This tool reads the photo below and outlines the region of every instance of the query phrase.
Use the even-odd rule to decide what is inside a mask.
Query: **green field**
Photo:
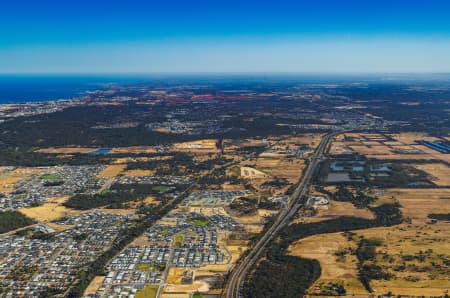
[[[181,247],[183,245],[184,239],[184,235],[180,234],[174,236],[174,246],[177,247]]]
[[[106,195],[111,193],[113,192],[109,189],[104,189],[99,193],[102,195]]]
[[[149,285],[148,285],[143,288],[143,289],[136,292],[135,298],[156,298],[159,286]]]
[[[198,293],[194,293],[192,296],[192,298],[203,298],[203,296],[202,295]]]
[[[159,234],[160,232],[160,235],[164,235],[163,236],[167,234],[169,231],[169,229],[167,228],[160,230]]]
[[[44,174],[41,176],[40,177],[41,180],[47,180],[49,181],[58,180],[59,178],[56,174],[50,173],[46,174]]]
[[[210,207],[223,206],[224,204],[222,200],[218,198],[214,198],[204,197],[203,198],[199,198],[194,200],[191,200],[188,204],[191,206],[206,206]]]
[[[152,190],[160,193],[165,193],[169,191],[170,189],[170,187],[161,185],[157,186],[152,187]]]
[[[141,271],[142,271],[146,272],[151,271],[152,267],[150,263],[139,263],[141,264],[137,264],[136,269],[136,270]]]
[[[194,226],[199,227],[203,227],[209,225],[210,222],[209,221],[206,217],[198,217],[191,219],[191,222]]]

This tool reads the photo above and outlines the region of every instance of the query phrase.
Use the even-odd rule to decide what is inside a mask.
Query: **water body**
[[[92,155],[105,155],[111,152],[112,149],[110,148],[100,148],[93,151],[87,153],[89,154]]]
[[[104,89],[113,84],[130,83],[143,80],[141,79],[129,77],[97,76],[91,76],[59,75],[61,76],[37,75],[33,76],[29,75],[16,75],[14,76],[0,75],[0,104],[9,103],[17,103],[43,101],[47,101],[79,97],[85,95],[87,91],[92,91]]]

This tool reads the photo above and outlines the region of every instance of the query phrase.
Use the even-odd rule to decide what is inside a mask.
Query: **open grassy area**
[[[169,191],[170,189],[170,187],[161,185],[159,186],[155,186],[151,189],[154,191],[161,193],[165,193]]]
[[[381,199],[395,197],[401,205],[403,214],[406,219],[404,223],[391,227],[381,227],[355,231],[357,237],[362,236],[367,239],[377,238],[382,240],[382,245],[376,248],[375,264],[380,266],[382,270],[393,277],[388,280],[372,280],[369,285],[378,293],[386,293],[391,292],[396,295],[414,295],[439,296],[450,290],[450,282],[448,278],[450,254],[448,248],[450,244],[448,237],[450,230],[449,224],[443,220],[434,222],[427,216],[432,213],[450,213],[450,189],[443,188],[435,189],[415,189],[399,188],[397,189],[387,189],[384,194],[380,195]]]
[[[422,140],[432,141],[436,138],[424,134],[412,133],[404,133],[385,136],[377,134],[376,139],[366,134],[346,134],[347,138],[340,136],[339,140],[333,143],[332,148],[335,152],[346,146],[369,158],[392,160],[421,160],[413,163],[404,163],[407,172],[414,174],[414,170],[423,171],[427,178],[441,188],[408,188],[408,184],[401,188],[380,188],[371,190],[372,195],[379,199],[370,206],[374,206],[384,203],[398,201],[405,220],[401,224],[389,227],[378,227],[354,231],[355,235],[344,242],[349,247],[361,243],[361,239],[380,239],[380,244],[374,250],[373,256],[363,263],[356,264],[363,276],[369,276],[368,281],[369,287],[378,295],[389,293],[396,295],[406,295],[443,296],[450,291],[450,282],[449,278],[450,266],[449,239],[450,227],[447,221],[433,219],[429,214],[450,214],[450,188],[446,188],[450,183],[448,162],[450,155],[437,152],[420,144]],[[331,235],[327,234],[319,242],[320,235],[306,238],[297,243],[297,254],[319,260],[322,268],[322,277],[309,289],[310,293],[318,289],[317,284],[327,275],[329,268],[334,268],[333,259],[331,252],[326,259],[317,251],[333,249],[333,243]],[[319,210],[319,215],[330,212]],[[309,239],[314,243],[302,242]],[[345,260],[350,257],[345,253]],[[347,294],[353,293],[347,289]]]
[[[154,174],[154,171],[148,170],[143,170],[138,169],[134,170],[128,170],[124,172],[123,173],[124,176],[131,177],[135,177],[150,176]]]
[[[138,265],[137,263],[136,270],[146,272],[151,271],[152,267],[150,263],[139,263]]]
[[[203,227],[209,225],[210,222],[209,221],[206,217],[195,217],[197,218],[193,218],[191,221],[192,224],[197,227]]]
[[[85,291],[84,295],[95,294],[98,290],[102,284],[105,278],[105,276],[96,276],[92,281]]]
[[[304,162],[303,158],[291,157],[285,154],[275,154],[268,157],[259,157],[254,160],[242,162],[240,166],[244,168],[251,168],[263,173],[266,177],[260,175],[252,178],[248,178],[248,182],[257,190],[263,192],[268,192],[273,195],[283,195],[291,185],[297,182],[301,176],[304,166]]]
[[[50,181],[59,179],[59,178],[56,174],[52,173],[48,173],[43,175],[42,176],[41,174],[40,179],[45,180],[46,180]]]
[[[116,165],[110,165],[108,166],[97,175],[98,178],[113,178],[120,174],[126,167],[126,165],[118,164],[114,164]]]
[[[136,292],[135,298],[156,298],[159,286],[149,285],[148,285],[143,288],[143,289]]]
[[[414,165],[414,167],[427,173],[428,174],[432,177],[432,182],[439,186],[450,186],[450,167],[443,163],[429,163],[425,164],[420,164]]]
[[[317,214],[311,217],[301,217],[293,220],[293,223],[304,222],[316,222],[336,218],[342,216],[351,216],[369,219],[374,219],[375,217],[371,211],[366,208],[357,208],[350,202],[341,202],[329,200],[329,205],[324,206],[317,209]]]
[[[341,284],[345,289],[347,295],[357,295],[368,294],[361,282],[358,280],[357,259],[355,255],[350,253],[356,249],[356,243],[348,241],[346,236],[342,233],[333,233],[329,234],[324,234],[316,235],[305,238],[293,243],[288,250],[289,254],[295,256],[318,260],[320,262],[321,270],[320,278],[311,286],[309,294],[323,294],[327,292],[326,285],[331,284]]]
[[[27,216],[36,220],[40,222],[46,222],[61,218],[67,216],[72,216],[80,213],[79,211],[67,208],[62,204],[67,201],[68,197],[61,197],[59,198],[53,198],[49,199],[46,203],[36,207],[22,208],[19,211]]]
[[[184,236],[183,234],[179,234],[174,236],[174,246],[177,247],[181,247],[183,244],[184,240]]]

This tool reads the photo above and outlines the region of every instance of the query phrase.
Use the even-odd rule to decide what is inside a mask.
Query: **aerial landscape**
[[[441,0],[427,4],[403,1],[391,6],[384,0],[375,5],[349,1],[347,13],[333,1],[317,1],[331,6],[329,11],[307,1],[274,3],[234,2],[224,6],[202,2],[167,4],[132,3],[59,4],[47,1],[24,8],[12,2],[0,16],[0,100],[0,297],[181,298],[338,297],[450,297],[450,55],[450,6]],[[315,33],[305,29],[313,16],[327,22]],[[221,23],[224,16],[236,18],[237,24]],[[362,17],[381,28],[363,25]],[[411,25],[406,30],[392,16]],[[374,42],[379,51],[368,50]],[[211,28],[202,27],[204,21],[210,22]],[[169,15],[176,24],[166,24]],[[200,7],[205,15],[200,23]],[[393,35],[401,41],[392,43]]]

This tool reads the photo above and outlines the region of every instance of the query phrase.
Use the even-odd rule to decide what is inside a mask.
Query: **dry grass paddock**
[[[335,253],[344,249],[356,249],[356,244],[352,242],[347,241],[346,237],[340,233],[333,233],[331,234],[324,234],[311,236],[295,242],[288,247],[288,254],[301,257],[319,260],[321,267],[321,274],[319,279],[310,287],[310,293],[314,292],[314,288],[321,283],[326,282],[335,282],[342,283],[346,289],[348,295],[369,294],[358,279],[357,262],[356,255],[346,254],[345,258],[338,258]]]
[[[96,176],[99,178],[113,178],[120,174],[126,167],[126,165],[120,164],[116,164],[112,165],[109,165],[104,169]]]
[[[448,274],[434,270],[437,264],[446,268],[448,273],[450,268],[442,263],[444,259],[450,259],[450,240],[448,236],[450,232],[450,225],[444,221],[439,221],[432,223],[428,215],[432,213],[450,213],[450,188],[430,189],[398,189],[390,189],[382,196],[387,197],[394,196],[402,206],[402,211],[407,221],[397,226],[391,227],[384,227],[355,231],[356,234],[368,238],[379,238],[383,239],[383,245],[377,249],[377,264],[395,276],[390,280],[379,280],[371,282],[371,286],[379,293],[386,293],[390,291],[397,295],[412,295],[439,296],[450,290],[450,280]],[[408,266],[402,271],[393,271],[393,266],[405,263],[401,256],[418,254],[428,251],[426,260],[422,261],[413,260],[407,263],[426,270],[414,270]],[[412,282],[411,277],[419,279]]]
[[[105,278],[105,276],[96,276],[85,290],[84,295],[92,295],[96,293],[102,284]]]
[[[62,205],[69,197],[61,197],[59,198],[50,198],[47,202],[40,206],[27,208],[22,208],[18,210],[27,216],[36,220],[40,222],[47,222],[55,220],[64,217],[77,215],[82,212],[75,210],[67,208]]]
[[[414,167],[427,173],[428,174],[432,177],[432,182],[439,186],[450,186],[450,167],[443,163],[430,163],[426,164],[418,164],[414,165]]]

